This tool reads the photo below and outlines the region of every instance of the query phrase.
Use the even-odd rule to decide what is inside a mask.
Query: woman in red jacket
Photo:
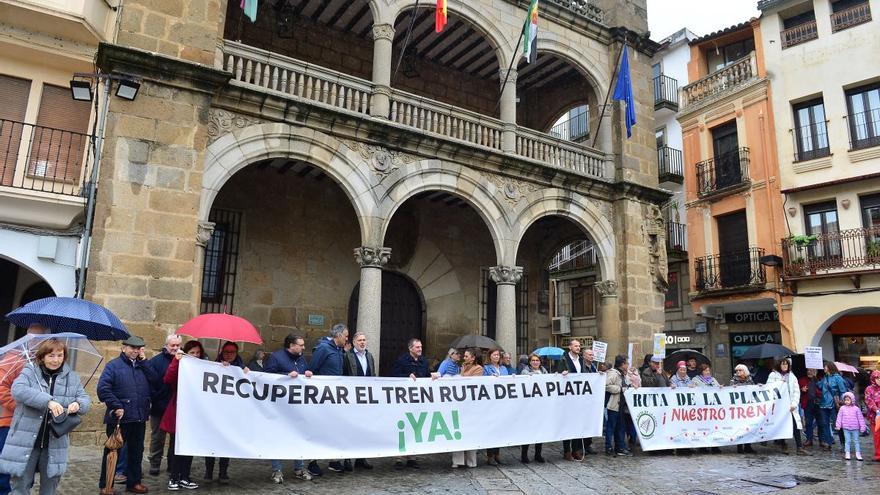
[[[183,456],[174,454],[176,423],[176,412],[179,363],[184,353],[203,360],[206,352],[200,342],[193,340],[186,343],[183,347],[183,352],[179,352],[172,361],[164,377],[164,383],[168,385],[172,392],[171,398],[160,423],[160,428],[170,434],[171,449],[169,450],[168,461],[169,479],[167,489],[171,491],[175,491],[181,488],[193,490],[199,488],[198,484],[190,480],[190,472],[192,460],[192,456]]]

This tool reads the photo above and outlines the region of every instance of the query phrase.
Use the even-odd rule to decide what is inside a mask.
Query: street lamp
[[[101,158],[103,138],[109,106],[109,98],[113,80],[117,82],[116,96],[132,102],[136,97],[140,86],[140,81],[130,76],[101,73],[75,73],[70,83],[71,95],[74,100],[83,101],[92,101],[93,97],[91,86],[93,82],[97,84],[103,83],[104,106],[99,112],[96,125],[96,134],[93,141],[93,148],[94,163],[87,186],[88,192],[86,222],[82,236],[81,250],[77,276],[77,297],[82,298],[84,294],[86,269],[88,262],[89,248],[93,225],[97,186]]]

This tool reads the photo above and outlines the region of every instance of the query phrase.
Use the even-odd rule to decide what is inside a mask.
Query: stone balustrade
[[[682,88],[681,95],[683,112],[686,113],[687,107],[699,104],[712,98],[721,95],[757,78],[758,74],[756,56],[754,50],[750,54]]]
[[[597,150],[590,148],[522,127],[518,127],[516,131],[516,144],[515,153],[520,156],[541,162],[556,168],[571,170],[581,174],[600,178],[604,176],[604,155]]]

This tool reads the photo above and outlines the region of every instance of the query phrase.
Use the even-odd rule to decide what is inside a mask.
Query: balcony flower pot
[[[818,238],[817,235],[798,235],[793,235],[789,237],[789,241],[790,245],[796,246],[799,250],[804,248],[814,246]]]

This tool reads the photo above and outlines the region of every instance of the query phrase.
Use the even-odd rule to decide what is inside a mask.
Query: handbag
[[[64,420],[60,422],[56,422],[50,418],[49,423],[49,427],[52,433],[56,438],[60,438],[74,430],[78,426],[82,423],[82,417],[78,414],[68,414]]]

